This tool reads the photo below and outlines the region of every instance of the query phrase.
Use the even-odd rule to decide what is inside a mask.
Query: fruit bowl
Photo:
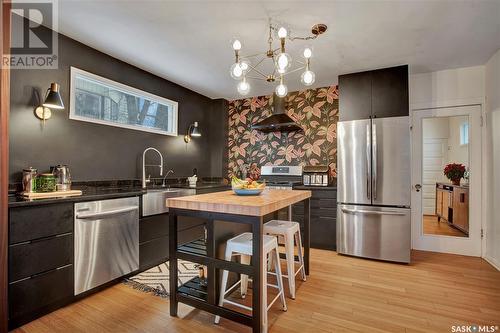
[[[234,177],[233,177],[231,182],[233,191],[236,195],[247,196],[253,196],[261,194],[265,187],[265,183],[259,183],[251,179],[244,180]]]
[[[264,189],[239,189],[233,188],[233,192],[237,195],[244,196],[253,196],[260,195]]]

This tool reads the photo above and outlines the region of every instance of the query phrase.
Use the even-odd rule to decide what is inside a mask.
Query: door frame
[[[1,72],[0,77],[0,333],[8,332],[8,282],[7,278],[8,260],[8,194],[9,142],[8,122],[10,109],[10,69],[2,67],[3,59],[3,55],[8,50],[10,51],[10,11],[11,5],[9,0],[2,0],[0,3],[0,15],[2,18],[2,23],[0,27],[0,35],[1,39],[0,46],[0,56],[2,60],[0,63]]]
[[[473,183],[478,185],[473,185],[474,193],[469,203],[469,209],[474,203],[474,208],[470,210],[469,215],[470,219],[479,220],[479,226],[472,230],[468,238],[434,235],[423,235],[422,228],[422,208],[417,209],[418,204],[422,205],[421,193],[417,195],[414,185],[422,182],[414,167],[412,171],[412,248],[420,250],[451,253],[465,255],[469,255],[481,257],[484,256],[485,241],[481,234],[484,229],[484,223],[482,197],[484,197],[484,172],[483,153],[484,147],[483,130],[483,109],[482,104],[476,103],[468,105],[463,105],[421,108],[412,110],[411,121],[412,127],[412,167],[418,158],[421,163],[422,152],[417,149],[423,145],[417,143],[414,138],[418,137],[422,141],[422,135],[417,136],[422,129],[422,124],[415,121],[426,117],[426,115],[440,117],[466,115],[470,116],[471,131],[474,130],[475,134],[470,134],[474,141],[474,151],[469,148],[469,161],[476,161],[475,166],[472,171]],[[458,109],[464,107],[477,107],[478,111],[464,111],[461,113],[451,109]],[[462,248],[463,243],[469,241],[468,248]],[[416,117],[416,112],[423,114],[422,116]],[[476,245],[469,243],[475,241],[480,243]]]

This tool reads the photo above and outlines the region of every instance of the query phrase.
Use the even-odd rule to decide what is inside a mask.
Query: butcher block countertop
[[[244,215],[253,216],[263,216],[303,200],[311,197],[311,191],[307,190],[267,190],[263,191],[261,195],[255,196],[238,196],[232,191],[227,191],[174,198],[168,198],[166,203],[169,208],[173,208],[223,213]]]

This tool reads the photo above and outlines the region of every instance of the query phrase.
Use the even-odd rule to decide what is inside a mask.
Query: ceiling
[[[336,83],[339,74],[408,63],[412,73],[417,73],[484,64],[500,46],[500,1],[309,1],[117,1],[110,0],[84,1],[59,0],[59,31],[68,36],[103,52],[212,98],[241,98],[236,90],[236,81],[229,76],[229,68],[235,59],[230,42],[236,36],[243,42],[242,54],[251,54],[266,50],[268,18],[287,24],[293,35],[307,35],[315,22],[328,24],[328,32],[312,42],[295,41],[287,43],[287,50],[294,60],[301,58],[301,50],[307,45],[312,45],[314,56],[311,60],[311,68],[316,74],[316,81],[313,87],[327,86]],[[261,81],[251,81],[251,96],[270,94],[276,85]],[[286,77],[289,92],[305,88],[300,82],[300,71]]]

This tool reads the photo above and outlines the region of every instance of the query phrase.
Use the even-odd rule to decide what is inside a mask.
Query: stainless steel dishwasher
[[[75,286],[74,290],[75,296],[79,294],[136,270],[139,268],[139,197],[134,197],[79,203],[75,204],[74,242],[75,264]]]

